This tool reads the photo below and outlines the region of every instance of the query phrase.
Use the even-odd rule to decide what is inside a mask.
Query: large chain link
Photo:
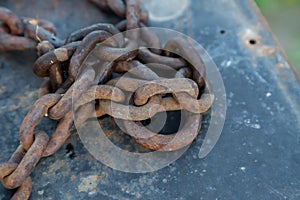
[[[39,97],[25,117],[20,128],[20,145],[8,162],[0,164],[0,178],[4,186],[9,189],[18,188],[11,199],[28,199],[30,195],[32,186],[30,175],[41,158],[54,154],[64,143],[70,135],[74,119],[72,108],[72,103],[76,102],[77,123],[81,123],[90,117],[89,112],[96,107],[96,118],[107,114],[122,120],[128,135],[132,136],[140,144],[149,149],[167,151],[177,150],[191,143],[199,132],[201,121],[201,113],[205,113],[211,106],[214,98],[211,87],[205,77],[205,67],[201,58],[196,50],[184,41],[180,39],[169,40],[163,48],[159,39],[154,32],[143,28],[141,36],[144,42],[154,49],[142,48],[135,49],[138,35],[127,35],[107,40],[121,31],[144,27],[148,16],[146,12],[139,9],[139,0],[89,0],[104,11],[113,11],[118,17],[127,18],[115,25],[104,23],[95,24],[81,29],[72,33],[63,41],[55,36],[56,30],[52,23],[45,20],[39,20],[19,17],[6,8],[0,7],[0,51],[25,50],[36,49],[39,57],[33,65],[33,70],[36,75],[45,79],[39,90]],[[152,132],[141,125],[141,121],[149,118],[160,112],[184,110],[187,116],[183,127],[175,135],[163,135]],[[99,47],[98,56],[100,60],[114,62],[97,72],[92,68],[87,68],[79,75],[80,66],[97,44],[105,41],[106,45]],[[60,121],[49,139],[47,134],[42,131],[36,131],[35,128],[44,116]],[[165,67],[177,70],[173,78],[162,78],[145,64],[151,63],[152,67]],[[128,97],[127,92],[134,93],[131,103],[127,105],[123,103]],[[167,53],[172,49],[177,49],[184,58]],[[133,73],[134,77],[119,78],[124,73]]]

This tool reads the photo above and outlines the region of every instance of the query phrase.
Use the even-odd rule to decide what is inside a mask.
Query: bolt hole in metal
[[[227,32],[224,30],[220,30],[220,34],[225,34]]]
[[[242,40],[245,45],[251,48],[255,47],[259,47],[261,44],[261,39],[260,35],[256,32],[254,28],[253,29],[249,28],[248,28],[244,30],[239,33],[239,37],[240,36]]]
[[[255,39],[250,39],[249,42],[250,45],[255,45],[257,43]]]

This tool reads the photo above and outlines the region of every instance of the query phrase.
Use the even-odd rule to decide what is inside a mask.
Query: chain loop
[[[64,40],[57,37],[55,26],[48,20],[19,17],[6,8],[0,6],[0,52],[7,51],[37,49],[38,58],[33,65],[33,72],[44,79],[38,93],[39,98],[33,105],[25,117],[20,127],[20,145],[11,157],[9,161],[0,165],[0,179],[5,187],[9,189],[18,188],[11,199],[28,199],[32,189],[32,183],[30,175],[41,157],[47,157],[54,154],[65,142],[71,134],[74,120],[79,126],[88,119],[109,115],[122,121],[128,135],[135,139],[140,145],[153,150],[166,151],[174,151],[189,145],[198,134],[201,126],[202,115],[211,107],[214,99],[212,88],[206,77],[206,69],[201,57],[193,46],[181,38],[171,39],[163,46],[157,34],[146,26],[148,14],[140,9],[139,0],[89,0],[101,9],[113,13],[123,19],[117,24],[99,23],[82,28],[72,33]],[[153,132],[143,125],[142,121],[153,117],[160,112],[181,111],[185,117],[184,123],[176,133],[169,135],[165,135]],[[49,139],[47,134],[42,131],[33,132],[44,116],[58,121],[57,127]],[[88,66],[84,66],[84,61],[92,51],[99,60],[106,64],[98,69]],[[159,70],[170,70],[174,70],[166,77],[159,74]],[[129,31],[124,35],[121,31]]]

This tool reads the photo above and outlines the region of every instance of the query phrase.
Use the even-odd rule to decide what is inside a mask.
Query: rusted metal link
[[[56,91],[62,84],[63,82],[62,70],[61,65],[60,63],[55,63],[50,67],[49,71],[49,75],[51,87],[52,92]]]
[[[2,182],[5,187],[9,189],[13,189],[18,187],[21,186],[30,174],[40,159],[44,150],[45,150],[47,144],[49,139],[47,134],[45,132],[39,131],[35,133],[34,134],[34,141],[26,153],[16,169],[9,175],[5,177],[4,177]]]
[[[181,106],[185,109],[191,112],[196,113],[203,113],[207,111],[211,106],[213,102],[214,97],[212,94],[208,93],[206,93],[202,94],[201,99],[198,100],[190,97],[188,94],[184,93],[177,93],[175,96]]]
[[[55,91],[60,87],[63,81],[62,72],[61,66],[59,62],[56,62],[52,64],[49,70],[49,84],[50,84],[48,88],[49,88],[49,92],[48,93]],[[37,47],[38,55],[40,56],[50,51],[54,50],[54,46],[48,41],[43,41],[39,43]],[[46,90],[42,90],[45,92],[46,92]]]
[[[157,74],[162,78],[176,78],[176,74],[177,74],[179,70],[178,71],[171,67],[165,64],[155,63],[146,63],[147,67]]]
[[[78,99],[78,100],[75,104],[75,109],[87,103],[97,99],[103,99],[110,100],[116,102],[123,102],[125,99],[125,94],[119,88],[108,85],[95,85],[91,87]]]
[[[99,103],[100,105],[96,107],[96,114],[98,118],[106,114],[108,114],[116,118],[136,121],[145,120],[159,112],[180,110],[184,109],[190,112],[200,114],[206,112],[211,106],[213,102],[214,96],[210,89],[205,89],[204,93],[202,94],[200,99],[198,101],[195,97],[192,97],[186,93],[176,93],[172,96],[160,97],[162,99],[159,101],[157,100],[158,96],[151,97],[148,103],[140,107],[136,107],[132,105],[125,105],[108,101],[100,100]],[[107,84],[115,85],[121,89],[126,89],[126,91],[134,92],[138,88],[142,85],[146,83],[146,81],[136,79],[128,78],[121,78],[121,84],[115,84],[115,81],[109,81]],[[151,107],[155,103],[160,105],[160,107]],[[131,87],[125,87],[122,81]],[[147,110],[151,108],[151,111]],[[154,100],[151,98],[155,98]]]
[[[127,20],[125,19],[121,21],[119,21],[119,22],[115,24],[115,26],[118,30],[122,32],[126,31],[127,24]]]
[[[122,18],[125,18],[126,16],[126,5],[125,5],[123,0],[91,0],[89,1],[93,3],[97,6],[102,10],[105,11],[112,11],[118,16]],[[147,23],[148,19],[148,13],[142,10],[139,10],[140,14],[140,18],[142,22]]]
[[[71,87],[73,83],[74,82],[69,79],[66,79],[62,84],[60,87],[60,88],[57,89],[55,93],[58,94],[65,94],[70,87]]]
[[[161,106],[165,109],[162,111],[175,111],[182,110],[185,108],[180,104],[179,104],[177,100],[170,96],[163,96],[161,102]]]
[[[25,180],[13,195],[11,198],[11,200],[24,200],[29,199],[30,195],[32,191],[32,181],[29,175]]]
[[[146,43],[147,46],[145,47],[150,48],[151,51],[157,54],[161,54],[161,43],[159,38],[155,32],[151,29],[146,27],[146,25],[140,21],[139,26],[139,27],[143,29],[130,31],[129,30],[128,34],[139,31],[140,35],[140,39],[139,37],[138,39],[141,44],[142,41]],[[127,24],[127,20],[123,20],[121,21],[115,25],[121,32],[126,31]]]
[[[108,81],[106,84],[109,85],[115,86],[123,90],[124,91],[130,92],[134,92],[140,87],[148,83],[146,80],[152,80],[160,79],[160,77],[155,74],[151,75],[149,72],[150,76],[145,75],[144,80],[133,78],[129,76],[122,76],[114,78]],[[140,68],[137,68],[137,72],[139,69]],[[180,78],[185,78],[183,77],[177,77]],[[150,73],[155,73],[151,70],[152,72]],[[124,66],[123,70],[125,68]]]
[[[0,20],[1,25],[0,23],[0,31],[4,32],[5,33],[9,34],[9,29],[7,25],[1,23],[1,22]]]
[[[56,29],[53,23],[49,21],[42,19],[36,19],[24,17],[22,17],[21,20],[28,21],[29,21],[34,24],[36,24],[40,27],[41,27],[47,31],[49,31],[51,34],[56,35]]]
[[[58,120],[64,117],[66,113],[70,111],[72,106],[72,102],[75,103],[84,92],[89,88],[95,77],[95,73],[94,69],[89,68],[84,71],[76,81],[68,90],[60,100],[57,104],[50,109],[49,110],[48,114],[51,119]]]
[[[103,23],[98,23],[81,29],[70,34],[64,42],[55,36],[56,32],[54,25],[49,21],[26,18],[20,18],[7,9],[0,6],[0,51],[33,49],[37,47],[39,57],[34,64],[33,71],[37,76],[45,78],[39,90],[39,97],[22,122],[20,129],[20,145],[7,163],[0,165],[0,179],[5,187],[10,189],[18,188],[12,199],[28,199],[31,193],[32,185],[30,174],[40,159],[54,154],[65,142],[71,133],[73,122],[80,126],[83,122],[92,117],[101,117],[107,114],[123,121],[128,134],[144,147],[154,150],[163,151],[174,151],[187,146],[193,141],[198,134],[201,127],[201,114],[207,111],[212,105],[214,98],[213,92],[208,80],[206,80],[205,67],[201,57],[195,48],[188,42],[180,38],[171,39],[165,45],[163,51],[159,36],[144,24],[147,20],[148,14],[140,9],[138,0],[89,0],[104,10],[111,11],[124,20],[115,25]],[[158,112],[181,111],[184,119],[177,132],[170,135],[164,135],[150,130],[140,121],[154,117]],[[34,133],[35,128],[45,115],[59,122],[49,141],[48,135],[41,131]],[[84,63],[84,61],[89,55],[94,56],[98,61]],[[119,32],[127,30],[126,34]]]
[[[193,68],[193,80],[195,80],[200,88],[204,87],[205,83],[204,79],[203,79],[206,75],[206,71],[204,63],[201,57],[197,51],[193,46],[193,45],[188,42],[187,43],[188,39],[184,39],[179,37],[169,40],[166,44],[164,48],[164,49],[168,50],[166,51],[177,53],[173,51],[179,50],[178,51],[180,52],[178,54],[185,58],[191,65]]]
[[[210,84],[206,79],[204,79],[205,83],[205,87],[204,91],[201,95],[200,99],[195,99],[191,98],[188,94],[184,93],[176,93],[174,96],[182,107],[187,110],[194,113],[203,113],[207,111],[212,105],[214,100],[214,96],[211,85]]]
[[[67,112],[63,118],[59,120],[59,122],[48,143],[46,148],[43,153],[42,157],[47,157],[55,153],[64,143],[68,138],[70,136],[72,124],[73,124],[73,113],[71,109],[69,112]]]
[[[207,111],[211,106],[213,102],[214,96],[209,83],[207,81],[206,86],[206,87],[203,94],[201,94],[201,98],[198,100],[195,98],[198,96],[194,95],[193,97],[186,93],[182,92],[173,93],[173,97],[168,97],[163,99],[161,103],[168,111],[185,109],[191,112],[196,113],[203,113]],[[120,77],[122,78],[117,78],[113,79],[106,83],[109,85],[113,85],[125,91],[132,92],[134,92],[139,88],[144,85],[147,85],[148,82],[143,80],[130,78],[131,77]],[[117,105],[120,106],[124,106],[122,105]]]
[[[56,30],[55,25],[51,22],[47,20],[42,19],[38,19],[38,25],[42,27],[46,30],[53,34],[54,35],[56,35]]]
[[[154,80],[159,78],[159,76],[145,65],[136,60],[131,60],[133,61],[125,62],[118,62],[115,67],[114,72],[121,73],[127,73],[127,72],[133,75],[138,78],[148,80]]]
[[[155,114],[163,109],[160,104],[160,97],[156,96],[151,98],[150,98],[149,102],[146,104],[142,106],[138,107],[131,105],[126,105],[113,102],[109,100],[99,100],[99,105],[96,106],[96,113],[97,117],[101,117],[105,114],[107,114],[115,118],[123,119],[128,120],[138,121],[147,119],[155,115]]]
[[[129,40],[125,42],[125,47],[121,48],[116,48],[108,46],[104,44],[102,44],[98,46],[94,50],[94,52],[101,60],[110,62],[129,61],[133,59],[137,56],[138,52],[138,47],[137,43],[133,40]]]
[[[48,94],[43,96],[35,102],[35,103],[25,117],[20,127],[20,141],[24,149],[28,150],[32,144],[33,142],[33,134],[35,126],[38,125],[41,120],[47,113],[48,109],[57,103],[61,97],[61,95],[57,94]]]
[[[113,11],[117,16],[121,17],[125,17],[125,14],[126,8],[125,4],[123,0],[91,0],[89,1],[93,3],[97,6],[102,10],[105,11]]]
[[[24,28],[22,23],[19,17],[15,15],[12,11],[4,7],[0,7],[0,20],[1,22],[9,27],[9,30],[12,35],[19,35],[23,33]]]
[[[20,163],[26,153],[26,151],[23,147],[22,145],[19,145],[17,149],[15,151],[11,157],[8,162],[17,163],[17,164]]]
[[[124,17],[125,12],[126,8],[125,4],[123,0],[108,0],[107,3],[108,7],[117,15],[120,17]]]
[[[140,12],[139,0],[126,0],[126,10],[127,30],[138,28],[139,28],[140,16]]]
[[[75,51],[78,46],[79,46],[80,42],[73,42],[51,51],[39,57],[34,64],[33,68],[33,72],[38,76],[41,77],[45,77],[49,76],[49,70],[51,66],[55,63],[62,62],[69,60]]]
[[[176,72],[175,77],[176,78],[190,78],[192,76],[192,72],[190,68],[186,67],[182,68],[181,68]]]
[[[148,49],[149,47],[151,51],[157,54],[161,54],[161,42],[157,34],[151,29],[146,27],[146,25],[142,23],[140,23],[140,27],[142,28],[140,32],[141,32],[141,36],[142,40],[146,43]]]
[[[140,23],[140,27],[142,28],[140,31],[141,39],[146,43],[146,47],[150,49],[153,53],[160,55],[162,52],[161,48],[162,48],[160,40],[157,34],[151,29],[146,27],[146,25],[142,23]]]
[[[70,61],[69,70],[69,79],[73,81],[74,81],[79,71],[79,69],[82,63],[89,53],[93,50],[97,43],[103,42],[104,41],[112,36],[113,35],[105,31],[99,30],[101,31],[94,31],[90,33],[82,40],[80,44],[77,48],[72,57]]]
[[[115,86],[125,91],[131,92],[135,92],[140,86],[144,85],[147,81],[138,79],[136,79],[128,77],[124,76],[126,77],[120,77],[112,79],[105,84]]]
[[[163,94],[184,92],[188,94],[192,97],[197,98],[197,97],[199,93],[198,87],[197,85],[193,80],[184,78],[176,78],[172,79],[161,79],[153,81],[148,82],[141,87],[136,90],[134,98],[134,104],[140,106],[146,104],[149,98],[152,96],[159,94]]]
[[[160,151],[174,151],[182,148],[190,144],[195,138],[198,134],[201,127],[201,119],[202,119],[201,115],[197,114],[188,113],[182,125],[179,129],[177,133],[169,135],[158,134],[151,131],[142,125],[141,122],[123,121],[128,134],[132,136],[138,143],[147,148]]]
[[[111,35],[115,35],[118,34],[120,35],[117,37],[121,38],[118,40],[119,46],[123,46],[124,44],[124,38],[122,34],[119,34],[121,32],[114,26],[115,25],[104,23],[98,23],[78,30],[70,34],[67,38],[65,43],[69,43],[81,40],[90,33],[94,31],[100,30],[105,31],[111,34]]]
[[[147,63],[154,63],[163,64],[171,67],[176,70],[177,70],[183,67],[187,66],[187,65],[186,61],[181,58],[176,58],[159,55],[152,52],[149,49],[145,48],[139,48],[139,52],[138,57],[142,62]]]
[[[96,111],[95,109],[96,115],[97,117],[101,117],[107,114],[115,118],[126,120],[138,121],[145,120],[152,117],[156,114],[160,112],[171,111],[173,111],[185,109],[181,104],[179,104],[177,100],[176,100],[172,97],[163,97],[160,95],[155,96],[151,97],[148,103],[142,106],[137,107],[133,105],[126,105],[114,102],[107,100],[101,100],[99,101],[99,105],[96,106]],[[194,112],[196,111],[191,111]]]
[[[186,93],[177,93],[173,94],[173,97],[165,97],[161,100],[160,104],[166,109],[164,110],[157,110],[155,112],[180,110],[184,109],[190,112],[195,113],[203,113],[207,111],[211,106],[213,102],[214,96],[210,88],[206,88],[201,96],[201,97],[198,101],[195,96],[192,97]],[[141,80],[129,78],[118,78],[110,81],[107,84],[115,85],[121,89],[125,89],[126,91],[133,92],[137,90],[140,86],[145,84],[148,82]],[[126,119],[126,116],[120,115],[116,115],[110,110],[105,108],[104,111],[97,111],[97,116],[101,116],[105,114],[113,114],[113,117],[124,119]],[[113,108],[119,112],[124,112],[120,110],[127,110],[126,105],[118,104],[112,104],[112,106],[119,108]],[[141,118],[137,117],[135,119],[137,122],[137,119],[144,120],[144,115],[136,110],[132,109],[132,116],[138,116],[139,114]],[[110,104],[106,102],[106,106]],[[128,113],[125,112],[124,115]],[[116,83],[119,81],[119,84]]]
[[[5,177],[9,175],[17,168],[18,164],[19,163],[10,162],[6,162],[8,163],[4,163],[0,164],[0,180],[2,181],[4,177]]]
[[[33,66],[33,71],[35,74],[36,75],[40,77],[45,77],[49,76],[49,70],[51,66],[55,63],[59,62],[63,62],[69,60],[75,51],[78,46],[79,46],[80,42],[72,42],[54,50],[48,52],[38,58],[35,62]]]
[[[97,69],[97,72],[96,77],[94,81],[94,84],[102,84],[108,81],[112,75],[114,66],[114,63],[112,62],[106,62],[102,63],[101,67]]]
[[[32,188],[32,184],[30,176],[29,175],[17,190],[11,198],[11,200],[21,200],[28,199],[30,195]],[[0,179],[2,182],[4,177],[8,176],[16,170],[18,166],[18,163],[20,163],[25,154],[24,154],[20,160],[21,161],[16,162],[12,162],[10,161],[6,163],[1,164],[0,167]]]
[[[44,41],[39,42],[37,46],[37,52],[39,57],[50,51],[54,50],[56,48],[48,41],[44,40]]]
[[[13,51],[17,50],[19,51],[28,50],[32,50],[36,48],[36,42],[28,38],[23,37],[19,36],[15,36],[7,33],[1,30],[0,31],[0,52],[9,51]]]
[[[84,123],[87,119],[92,118],[96,118],[95,104],[92,102],[85,104],[79,107],[74,114],[74,121],[76,125],[76,128]],[[105,114],[101,115],[102,116]]]
[[[213,102],[214,98],[213,92],[209,83],[207,82],[203,93],[201,93],[201,98],[197,100],[197,96],[194,95],[193,97],[188,94],[184,92],[177,92],[173,91],[173,97],[163,98],[162,105],[163,103],[166,108],[167,105],[168,109],[166,110],[176,110],[185,109],[191,112],[196,113],[203,113],[207,111],[211,106]],[[125,91],[132,92],[136,92],[141,86],[145,86],[150,83],[148,82],[143,80],[126,77],[120,77],[122,78],[117,78],[113,79],[106,83],[109,85],[113,85]],[[151,92],[152,88],[149,88],[151,89],[146,92]]]
[[[51,86],[50,79],[47,77],[46,77],[41,84],[38,91],[38,98],[40,98],[45,95],[50,93],[51,91]]]
[[[125,0],[126,4],[126,18],[127,22],[126,29],[128,32],[126,32],[126,35],[127,37],[136,41],[138,40],[140,36],[140,31],[136,28],[139,28],[140,17],[139,8],[139,0]],[[137,29],[132,32],[130,30],[132,29]]]
[[[59,47],[63,45],[63,41],[62,41],[58,38],[52,33],[40,26],[39,25],[37,20],[26,19],[22,19],[22,21],[24,25],[24,32],[26,36],[38,42],[45,40],[49,41],[54,47]]]

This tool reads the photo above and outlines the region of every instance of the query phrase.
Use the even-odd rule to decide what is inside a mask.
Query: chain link
[[[0,165],[0,179],[5,187],[9,189],[18,188],[11,199],[28,199],[30,195],[32,186],[30,175],[41,157],[46,157],[55,153],[64,143],[70,135],[75,118],[79,124],[91,117],[100,117],[107,114],[122,121],[129,135],[146,148],[163,151],[173,151],[184,147],[191,143],[199,133],[202,118],[200,114],[204,113],[211,107],[214,97],[211,86],[205,76],[205,67],[201,57],[195,49],[180,38],[169,40],[163,48],[160,40],[156,34],[146,27],[148,16],[146,12],[140,9],[139,0],[89,0],[102,10],[112,12],[124,19],[115,25],[104,23],[99,23],[83,28],[72,33],[64,40],[55,36],[56,30],[53,24],[45,20],[41,20],[19,17],[6,8],[0,6],[0,51],[4,51],[37,49],[38,58],[33,65],[33,72],[39,77],[45,78],[39,89],[39,97],[25,117],[20,127],[20,145],[12,156],[9,161]],[[183,110],[186,118],[182,128],[176,133],[171,135],[166,135],[154,133],[143,126],[141,121],[148,119],[160,112]],[[80,67],[92,50],[102,62],[113,62],[105,66],[98,71],[89,66],[80,73]],[[45,132],[34,129],[45,116],[60,121],[49,139]],[[171,69],[176,70],[172,77],[168,78],[160,77],[154,69]],[[120,32],[143,27],[142,31],[123,36]],[[138,42],[138,38],[142,40],[149,48],[140,48]],[[183,57],[173,56],[172,49],[176,49]],[[77,116],[73,117],[72,103],[74,103]],[[95,50],[95,46],[105,40],[105,44],[101,45]],[[134,77],[122,77],[127,72]],[[116,33],[119,37],[111,38]],[[127,95],[133,93],[132,97]],[[130,99],[129,104],[125,102]]]

